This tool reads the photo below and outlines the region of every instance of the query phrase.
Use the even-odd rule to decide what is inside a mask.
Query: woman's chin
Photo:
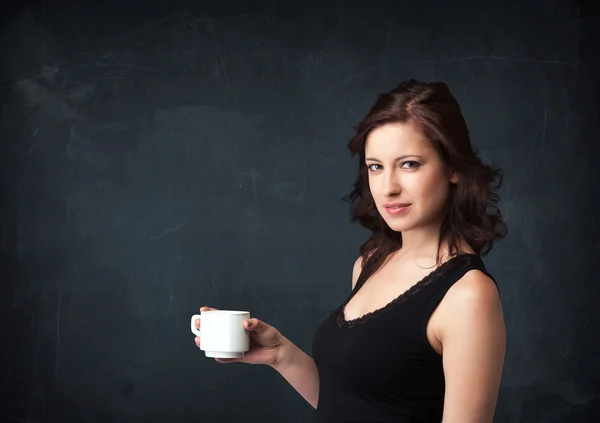
[[[399,222],[393,219],[384,219],[384,220],[390,229],[396,232],[401,232],[406,231],[410,229],[412,225],[410,225],[405,222]]]

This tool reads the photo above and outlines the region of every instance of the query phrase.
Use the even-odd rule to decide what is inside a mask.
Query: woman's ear
[[[457,184],[459,180],[458,173],[456,172],[452,172],[450,176],[450,182],[454,184]]]

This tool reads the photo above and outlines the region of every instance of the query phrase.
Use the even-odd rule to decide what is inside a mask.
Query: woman
[[[498,197],[492,184],[498,173],[482,163],[471,147],[468,130],[459,105],[444,83],[424,83],[409,79],[388,93],[382,94],[360,125],[349,145],[350,151],[360,156],[358,178],[349,197],[353,205],[352,220],[357,220],[373,233],[361,248],[353,269],[351,295],[319,327],[313,339],[312,359],[273,327],[255,318],[244,323],[251,336],[251,348],[241,360],[216,359],[223,363],[235,361],[273,366],[316,410],[316,422],[361,422],[492,423],[505,355],[505,329],[499,292],[494,280],[479,257],[491,251],[494,241],[506,235],[506,228],[496,204]]]

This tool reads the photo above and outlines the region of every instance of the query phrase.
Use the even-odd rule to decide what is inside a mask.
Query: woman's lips
[[[387,204],[384,206],[386,210],[389,214],[396,215],[401,214],[405,212],[409,209],[410,205],[411,204],[405,203],[390,203],[392,204]]]

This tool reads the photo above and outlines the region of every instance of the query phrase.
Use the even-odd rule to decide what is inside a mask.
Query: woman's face
[[[457,183],[457,177],[443,161],[426,137],[411,124],[393,123],[377,127],[369,133],[365,145],[365,163],[367,167],[370,191],[380,214],[391,229],[403,232],[439,224],[441,221],[443,209],[449,194],[450,183]]]

